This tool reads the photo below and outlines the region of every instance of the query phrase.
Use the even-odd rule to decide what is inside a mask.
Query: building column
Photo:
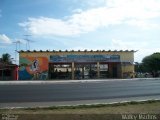
[[[122,61],[121,64],[121,78],[124,79],[124,74],[123,76],[124,69]]]
[[[72,71],[71,69],[72,73],[72,80],[74,80],[74,62],[72,62]]]
[[[2,80],[4,80],[3,68],[2,66]]]
[[[82,79],[84,79],[84,66],[82,66]]]
[[[117,75],[118,78],[122,78],[122,70],[121,63],[117,63],[117,73],[118,77]]]
[[[113,64],[111,63],[109,63],[108,66],[109,78],[113,78]]]
[[[100,66],[98,61],[97,63],[97,78],[101,77],[100,76]]]

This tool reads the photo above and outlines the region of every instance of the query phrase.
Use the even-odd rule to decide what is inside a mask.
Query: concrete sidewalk
[[[92,82],[98,82],[113,81],[125,81],[140,80],[160,80],[160,78],[133,78],[131,79],[97,79],[83,80],[48,80],[44,81],[40,80],[25,81],[27,80],[23,81],[0,81],[0,85],[20,85],[33,84],[35,85],[38,84],[36,85],[41,84],[59,84],[72,83],[76,83],[80,82],[83,83],[87,82],[85,83]]]

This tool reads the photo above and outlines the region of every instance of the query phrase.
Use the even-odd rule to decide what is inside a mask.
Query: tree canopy
[[[159,52],[157,53],[153,53],[152,55],[148,56],[147,55],[144,59],[143,57],[142,64],[143,70],[146,72],[156,72],[160,71],[160,53]]]
[[[5,63],[10,64],[12,63],[11,56],[10,54],[6,53],[4,54],[2,54],[1,61]]]

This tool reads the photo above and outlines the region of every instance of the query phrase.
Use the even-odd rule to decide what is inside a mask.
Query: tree
[[[2,54],[2,59],[1,57],[2,62],[10,64],[12,63],[11,56],[10,54],[6,53],[4,54]]]
[[[145,72],[156,72],[156,74],[159,70],[160,72],[160,53],[153,53],[152,55],[148,56],[147,55],[144,59],[143,57],[142,63],[143,69]]]

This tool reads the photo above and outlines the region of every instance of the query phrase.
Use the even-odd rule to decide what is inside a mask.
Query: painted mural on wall
[[[21,57],[20,60],[19,78],[21,80],[44,80],[48,78],[48,58],[44,57]]]

